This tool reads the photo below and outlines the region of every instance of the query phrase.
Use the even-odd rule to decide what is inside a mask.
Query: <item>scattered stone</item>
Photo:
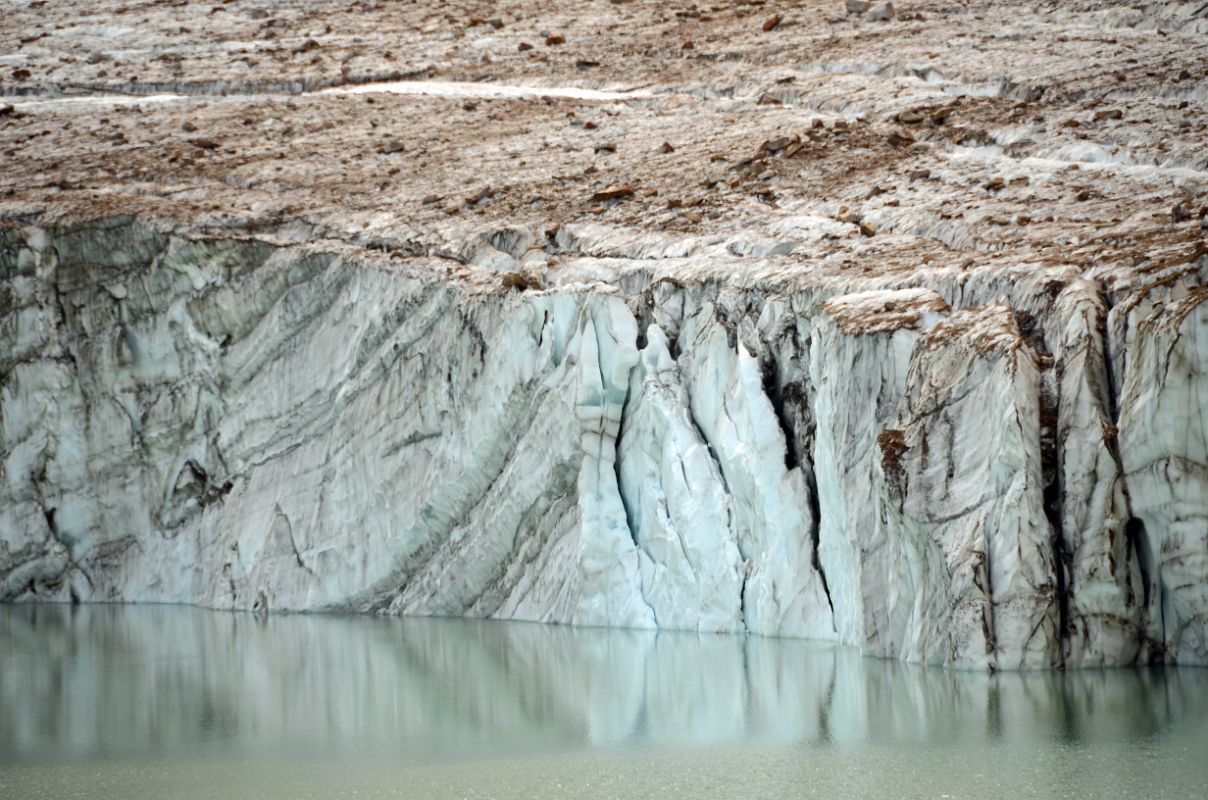
[[[872,4],[869,0],[846,0],[846,10],[848,15],[861,15],[868,11]]]
[[[1006,185],[1004,179],[1000,176],[995,176],[983,184],[983,188],[989,191],[999,191]]]
[[[472,207],[477,205],[489,198],[495,193],[490,187],[484,187],[476,193],[465,200],[465,204]]]
[[[792,144],[799,140],[794,137],[780,137],[778,138],[764,141],[758,151],[758,156],[775,155],[784,150]]]
[[[1173,223],[1180,223],[1191,220],[1193,216],[1191,209],[1180,203],[1173,206],[1171,213],[1171,218]]]
[[[546,37],[545,44],[548,46],[556,46],[565,44],[565,37],[559,34],[552,34]]]
[[[1118,109],[1109,109],[1096,112],[1094,115],[1094,121],[1113,120],[1120,120],[1123,116],[1123,112]]]
[[[1090,197],[1090,190],[1085,189],[1078,191],[1075,197],[1075,201],[1082,202],[1088,200]]]
[[[15,111],[15,107],[9,104],[0,105],[0,118],[6,118],[14,115]]]
[[[896,18],[896,11],[891,2],[882,2],[872,6],[862,19],[868,22],[885,22],[890,21]]]
[[[871,221],[862,221],[858,223],[858,227],[861,234],[866,237],[873,237],[877,232],[877,225]]]
[[[896,117],[896,119],[899,123],[906,124],[918,124],[922,122],[924,118],[923,114],[917,110],[908,110],[899,113]]]
[[[782,17],[779,15],[775,15],[764,22],[762,26],[763,32],[769,32],[777,28],[782,23]]]
[[[664,142],[661,146],[660,151],[665,154],[669,154],[675,152],[675,148],[668,142]]]
[[[920,180],[925,180],[931,178],[931,171],[928,169],[917,169],[910,172],[908,176],[911,181]]]
[[[694,49],[694,42],[690,40],[684,42],[681,46],[681,50],[690,50]]]
[[[581,59],[576,62],[576,69],[583,70],[599,67],[602,62],[590,60]]]
[[[602,143],[595,146],[594,151],[597,154],[602,153],[609,154],[615,153],[617,149],[616,145],[612,143]]]
[[[531,289],[538,290],[542,288],[540,281],[533,276],[528,275],[518,272],[509,272],[504,275],[502,279],[502,287],[506,290],[516,289],[519,291],[525,291]]]
[[[634,188],[627,184],[613,187],[597,192],[591,196],[590,201],[594,203],[613,201],[618,201],[630,198],[635,194]]]
[[[31,73],[30,70],[23,68],[17,68],[12,73],[12,77],[16,80],[25,80],[31,77]]]
[[[907,133],[903,131],[893,131],[887,138],[888,143],[894,147],[900,147],[906,145],[913,144],[916,140]]]
[[[519,52],[524,52],[532,50],[536,47],[529,43],[525,42],[521,42],[518,46]]]
[[[403,152],[405,151],[405,147],[402,141],[398,139],[391,139],[380,145],[379,152],[386,154],[393,154]]]

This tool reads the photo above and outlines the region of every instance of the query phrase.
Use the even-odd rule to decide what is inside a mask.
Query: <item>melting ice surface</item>
[[[641,631],[589,630],[503,622],[229,614],[179,607],[0,606],[0,798],[238,798],[617,798],[800,797],[851,798],[1208,798],[1208,669],[1113,670],[989,675],[946,671],[862,658],[850,650],[802,641]]]

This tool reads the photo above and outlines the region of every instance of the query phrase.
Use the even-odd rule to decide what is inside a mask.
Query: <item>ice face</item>
[[[162,601],[241,609],[330,609],[519,619],[570,624],[725,631],[836,639],[882,656],[990,670],[1166,660],[1208,663],[1208,560],[1204,558],[1208,449],[1202,394],[1208,357],[1208,316],[1195,275],[1147,288],[1110,307],[1093,283],[1074,279],[1052,297],[1025,280],[955,281],[937,274],[929,287],[853,290],[832,283],[788,291],[660,280],[635,292],[586,281],[554,290],[474,294],[432,276],[375,268],[345,257],[245,240],[188,240],[120,220],[54,231],[9,228],[0,261],[11,300],[3,309],[0,402],[4,483],[0,484],[0,599]]]

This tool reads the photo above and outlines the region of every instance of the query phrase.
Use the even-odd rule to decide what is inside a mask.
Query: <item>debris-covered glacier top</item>
[[[188,235],[245,236],[353,251],[486,288],[535,288],[592,281],[619,282],[634,268],[678,279],[718,278],[746,282],[840,282],[848,289],[895,289],[920,283],[917,277],[995,271],[1058,287],[1076,273],[1102,279],[1109,290],[1135,288],[1189,269],[1203,256],[1208,204],[1208,13],[1202,2],[951,2],[709,2],[524,0],[504,2],[182,2],[7,2],[0,43],[0,220],[49,225],[128,213]]]

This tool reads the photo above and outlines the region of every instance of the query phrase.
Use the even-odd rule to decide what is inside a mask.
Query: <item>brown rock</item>
[[[634,188],[627,184],[613,187],[597,192],[591,196],[590,201],[594,203],[598,203],[610,201],[617,201],[630,198],[635,194]]]
[[[548,46],[555,46],[565,44],[565,37],[559,34],[552,34],[546,37],[545,44]]]
[[[779,15],[775,15],[764,22],[761,29],[765,32],[770,32],[779,26],[782,21],[782,17]]]
[[[467,198],[465,202],[466,206],[475,206],[492,196],[495,192],[489,187],[484,187],[475,194]]]
[[[524,52],[528,51],[533,50],[535,46],[529,43],[525,42],[521,42],[518,47],[519,52]]]
[[[675,152],[675,148],[668,142],[664,142],[660,149],[662,153],[667,154]]]
[[[774,155],[784,150],[796,140],[788,137],[778,137],[778,138],[764,141],[759,150],[759,155]]]
[[[506,290],[515,289],[522,291],[541,288],[541,282],[533,276],[518,272],[509,272],[504,275],[502,279],[502,287]]]

